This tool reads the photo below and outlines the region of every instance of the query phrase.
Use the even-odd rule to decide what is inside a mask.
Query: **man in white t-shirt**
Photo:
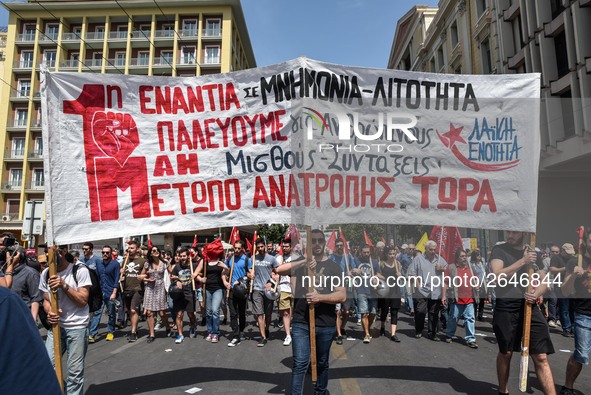
[[[282,275],[280,278],[277,290],[280,294],[279,301],[279,313],[283,321],[283,327],[286,333],[286,337],[283,343],[284,347],[290,345],[292,340],[290,328],[291,324],[291,310],[293,298],[291,286],[291,275]],[[290,262],[299,258],[299,255],[292,253],[292,243],[291,239],[285,239],[282,243],[282,247],[283,255],[278,255],[275,257],[279,262],[281,264]]]
[[[63,355],[67,351],[68,358],[66,362],[67,372],[65,391],[68,395],[83,394],[84,386],[84,362],[87,349],[89,315],[88,300],[90,287],[92,283],[88,269],[83,265],[76,267],[76,277],[73,273],[74,258],[69,252],[58,258],[57,275],[49,277],[47,268],[42,272],[39,287],[44,294],[43,308],[47,314],[47,320],[49,324],[59,323]],[[54,364],[53,334],[50,329],[47,337],[46,346],[50,359]],[[52,291],[58,294],[59,310],[57,314],[51,312],[50,295]]]

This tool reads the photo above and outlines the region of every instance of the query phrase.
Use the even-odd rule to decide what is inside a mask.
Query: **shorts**
[[[195,312],[196,306],[195,298],[193,292],[189,293],[184,293],[184,298],[179,300],[173,300],[173,310],[177,311],[184,311],[188,313],[192,313]]]
[[[129,291],[124,293],[124,303],[125,307],[128,312],[132,310],[132,309],[139,313],[141,303],[143,302],[143,293],[139,291]]]
[[[575,313],[574,329],[575,339],[575,350],[573,354],[573,359],[577,362],[583,365],[589,365],[589,357],[591,350],[591,316]]]
[[[293,298],[291,293],[289,292],[280,292],[280,295],[278,305],[279,310],[289,310],[291,307]]]
[[[493,316],[493,328],[497,341],[500,353],[515,352],[520,352],[523,329],[523,319],[524,312],[521,308],[518,312],[507,312],[495,310]],[[550,336],[548,325],[539,307],[533,305],[532,309],[529,353],[534,355],[543,354],[550,354],[554,353],[554,348]]]
[[[358,302],[359,314],[376,314],[377,308],[377,299],[372,297],[368,294],[358,293],[357,298]]]
[[[264,291],[253,290],[252,297],[252,312],[254,316],[262,315],[271,316],[273,308],[274,300],[267,299],[264,295]]]
[[[345,311],[349,311],[351,308],[353,301],[353,299],[349,298],[347,298],[345,302],[341,303],[337,303],[335,306],[335,310],[337,311],[341,311],[341,310]]]

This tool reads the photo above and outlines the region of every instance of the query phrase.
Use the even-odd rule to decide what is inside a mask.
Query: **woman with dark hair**
[[[486,283],[484,280],[486,276],[486,268],[481,256],[480,249],[476,249],[471,253],[470,260],[470,264],[473,268],[474,273],[479,279],[480,284],[482,284],[479,290],[479,302],[474,304],[474,308],[477,315],[478,321],[482,321],[485,302],[485,299],[487,299],[487,294]]]
[[[197,269],[198,275],[196,279],[205,284],[206,323],[208,333],[206,340],[216,344],[219,340],[220,330],[219,332],[220,319],[219,312],[224,292],[229,286],[227,277],[229,272],[228,268],[223,262],[224,254],[223,249],[216,258],[206,262],[206,258],[201,260]],[[207,267],[204,275],[203,272],[206,264]]]
[[[397,284],[398,277],[402,276],[401,265],[396,258],[396,250],[392,247],[388,247],[385,252],[386,260],[381,267],[381,275],[387,279],[387,287],[389,288],[389,292],[387,296],[384,300],[380,315],[381,323],[380,335],[385,336],[385,322],[389,311],[390,314],[391,330],[391,335],[390,340],[396,342],[400,342],[400,340],[396,334],[398,317],[398,313],[401,303],[401,294],[400,289]]]
[[[166,328],[167,336],[171,333],[170,325],[166,311],[168,307],[166,289],[164,283],[165,272],[167,269],[167,263],[162,259],[160,249],[156,246],[154,246],[148,251],[147,260],[138,278],[146,283],[143,304],[146,311],[147,309],[147,319],[150,335],[146,341],[151,344],[155,338],[154,312],[158,312]]]

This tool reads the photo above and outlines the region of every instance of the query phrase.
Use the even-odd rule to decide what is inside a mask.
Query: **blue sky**
[[[243,9],[258,66],[270,65],[303,56],[322,61],[341,64],[367,67],[386,68],[397,20],[416,3],[436,7],[438,0],[424,0],[419,2],[395,0],[303,0],[292,1],[283,0],[242,0]],[[0,26],[6,26],[8,17],[4,9],[0,6]]]

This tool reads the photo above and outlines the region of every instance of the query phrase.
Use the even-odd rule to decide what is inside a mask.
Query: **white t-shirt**
[[[84,328],[88,325],[89,319],[89,311],[88,304],[85,304],[84,307],[80,307],[73,302],[69,297],[65,295],[63,289],[58,289],[58,299],[59,307],[62,311],[60,318],[60,327],[71,329],[77,329]],[[80,266],[77,270],[77,276],[78,282],[77,284],[72,272],[73,264],[68,264],[66,269],[56,274],[63,278],[66,284],[74,290],[76,290],[80,287],[93,285],[88,271],[85,267]],[[49,269],[47,268],[42,272],[39,287],[42,292],[47,293],[51,292],[48,288],[46,279],[48,278],[46,273]]]
[[[286,276],[282,276],[280,277],[280,281],[278,287],[278,291],[281,292],[285,292],[290,293],[292,292],[291,285],[291,276],[287,275]],[[298,260],[296,259],[300,256],[292,252],[291,256],[285,257],[281,256],[280,264],[291,262],[293,260]],[[279,256],[275,257],[278,258]]]

